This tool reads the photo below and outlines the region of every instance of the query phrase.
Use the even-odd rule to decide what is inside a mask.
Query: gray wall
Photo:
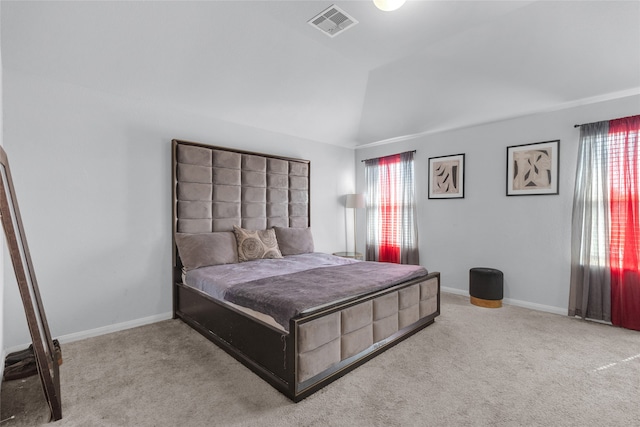
[[[407,141],[356,150],[346,149],[214,119],[165,105],[120,97],[3,68],[4,145],[9,156],[27,234],[52,334],[73,339],[167,318],[171,309],[170,139],[178,138],[312,160],[312,227],[318,251],[331,252],[351,248],[351,211],[344,210],[343,194],[364,190],[362,159],[416,148],[421,261],[428,269],[442,271],[443,286],[452,292],[467,293],[469,268],[482,265],[501,269],[505,274],[505,298],[513,303],[560,313],[566,312],[569,275],[571,202],[579,131],[572,124],[604,120],[639,113],[640,96],[603,102],[474,127],[423,136]],[[560,196],[505,197],[505,168],[506,146],[561,139]],[[426,200],[428,157],[466,153],[465,199],[459,200]],[[30,342],[11,266],[5,266],[2,350]],[[359,211],[359,249],[364,247],[364,212]]]
[[[346,245],[345,212],[341,196],[355,190],[354,150],[301,139],[192,114],[173,107],[114,96],[81,87],[28,75],[4,68],[5,148],[9,156],[25,228],[52,335],[73,339],[167,318],[171,310],[171,234],[170,139],[177,138],[247,150],[308,159],[311,163],[311,223],[317,250],[327,252],[344,250]],[[9,264],[5,269],[4,348],[19,346],[30,341],[12,270]]]
[[[447,132],[422,136],[415,139],[394,144],[360,149],[356,151],[357,183],[359,191],[365,191],[363,159],[416,149],[416,172],[421,263],[430,270],[442,272],[442,286],[453,292],[468,294],[468,272],[471,267],[492,267],[504,271],[505,299],[514,304],[566,314],[568,301],[570,269],[570,227],[579,131],[572,125],[622,117],[640,113],[640,95],[621,99],[602,102]],[[506,146],[560,139],[560,195],[506,197]],[[448,200],[427,199],[429,157],[465,153],[465,198]],[[359,226],[359,247],[364,247],[364,228]],[[364,212],[360,212],[359,223],[364,225]]]

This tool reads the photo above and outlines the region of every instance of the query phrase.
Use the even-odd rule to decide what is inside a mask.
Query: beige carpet
[[[465,297],[443,293],[441,315],[434,324],[301,402],[294,404],[214,345],[179,321],[173,320],[63,345],[62,386],[63,418],[56,426],[440,426],[529,426],[640,426],[640,333],[511,306],[495,309],[473,307]],[[3,384],[1,418],[3,427],[40,425],[46,423],[48,415],[38,378],[33,376],[29,381],[14,381]]]

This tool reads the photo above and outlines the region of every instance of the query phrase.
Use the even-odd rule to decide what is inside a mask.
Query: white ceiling
[[[211,117],[322,142],[352,147],[549,110],[582,102],[640,93],[640,1],[409,1],[396,12],[379,12],[370,0],[353,1],[65,2],[1,2],[3,67],[119,95],[169,105]],[[334,3],[360,22],[356,26],[331,39],[306,22]]]

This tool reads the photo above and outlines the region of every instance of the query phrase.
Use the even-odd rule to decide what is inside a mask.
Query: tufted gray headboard
[[[218,231],[232,231],[234,225],[247,229],[260,230],[275,226],[284,227],[308,227],[310,222],[309,186],[310,174],[310,161],[261,154],[178,140],[172,140],[173,163],[173,208],[174,232],[187,233],[206,233]]]

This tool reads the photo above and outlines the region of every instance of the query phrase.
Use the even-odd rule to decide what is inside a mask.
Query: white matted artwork
[[[429,186],[428,199],[435,199],[464,198],[464,170],[465,154],[452,155],[429,158]]]
[[[558,178],[559,174],[559,140],[548,141],[507,147],[507,196],[524,195],[555,195],[559,194]]]

